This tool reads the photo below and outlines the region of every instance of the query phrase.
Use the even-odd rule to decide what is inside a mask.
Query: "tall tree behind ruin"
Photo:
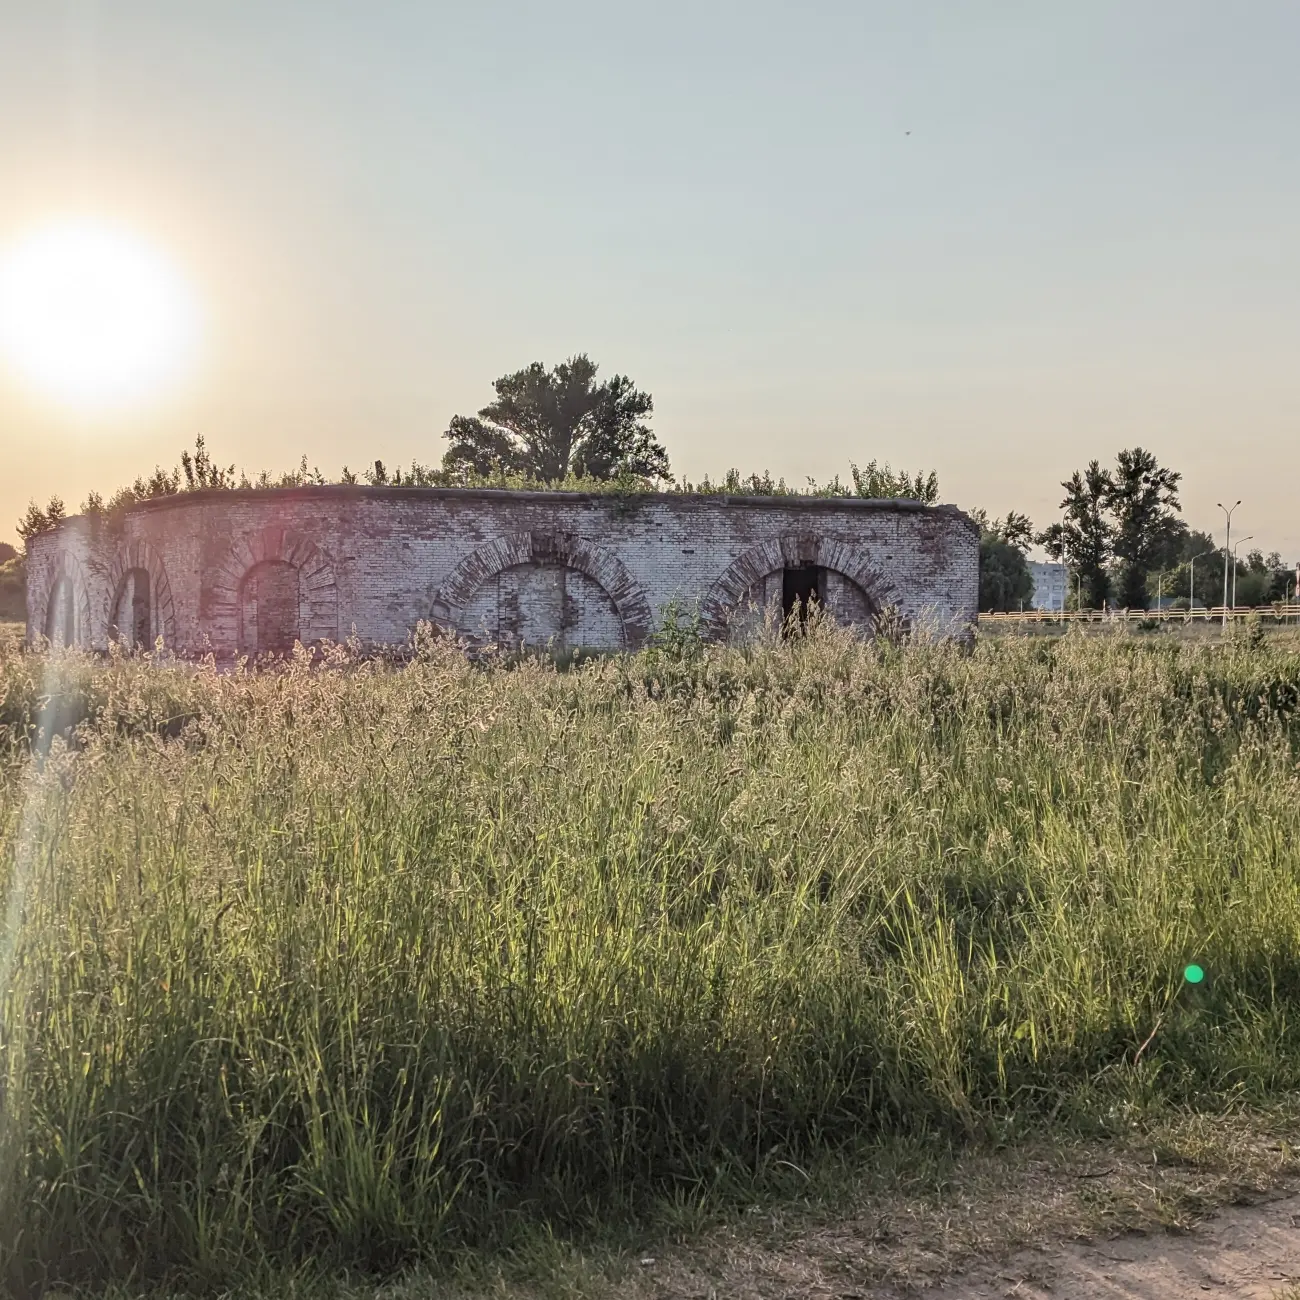
[[[1139,447],[1119,451],[1114,471],[1102,469],[1096,459],[1062,483],[1066,493],[1061,505],[1065,516],[1037,537],[1053,558],[1065,559],[1080,577],[1083,603],[1090,608],[1104,607],[1117,577],[1120,603],[1129,608],[1145,608],[1148,600],[1147,581],[1152,571],[1177,561],[1188,529],[1177,513],[1179,473],[1160,466],[1152,454]]]
[[[1175,559],[1186,525],[1176,516],[1180,506],[1177,489],[1182,475],[1159,465],[1154,455],[1138,447],[1118,452],[1110,496],[1110,506],[1114,519],[1113,553],[1119,564],[1119,602],[1127,608],[1145,608],[1148,602],[1147,580],[1150,573]]]
[[[1110,577],[1107,566],[1111,558],[1114,530],[1109,515],[1109,504],[1114,485],[1109,473],[1094,459],[1082,473],[1076,471],[1062,485],[1067,492],[1061,506],[1065,513],[1063,521],[1053,524],[1040,535],[1039,540],[1053,559],[1064,559],[1079,576],[1082,588],[1081,601],[1089,608],[1103,608],[1110,593]]]
[[[1034,539],[1032,523],[1027,516],[1014,510],[1009,511],[1005,519],[990,519],[986,511],[980,507],[969,512],[980,528],[979,569],[979,610],[991,612],[1004,612],[1020,609],[1033,597],[1034,581],[1025,556]]]
[[[670,476],[668,455],[647,424],[653,409],[652,396],[637,389],[630,379],[619,374],[600,384],[596,383],[597,367],[584,353],[548,369],[540,361],[495,381],[496,400],[480,410],[475,417],[454,415],[444,436],[451,444],[443,458],[443,469],[488,475],[499,469],[549,482],[563,480],[569,473],[606,480],[625,473],[654,480]]]

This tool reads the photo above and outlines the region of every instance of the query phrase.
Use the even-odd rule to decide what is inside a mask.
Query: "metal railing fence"
[[[1300,623],[1300,603],[1279,603],[1256,607],[1223,607],[1184,609],[1163,608],[1159,609],[1053,610],[1030,610],[1003,612],[980,612],[980,622],[1013,622],[1036,623],[1076,622],[1100,623],[1114,622],[1151,621],[1182,623],[1207,622],[1223,622],[1225,618],[1235,620],[1256,616],[1262,620],[1282,624],[1289,622]]]

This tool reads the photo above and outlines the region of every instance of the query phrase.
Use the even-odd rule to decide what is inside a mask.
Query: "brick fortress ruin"
[[[369,647],[404,643],[424,619],[477,645],[633,650],[645,641],[670,605],[699,614],[707,636],[739,635],[767,610],[788,614],[814,596],[833,617],[871,634],[882,613],[942,636],[968,636],[977,614],[978,538],[975,524],[957,508],[906,501],[792,496],[638,495],[341,485],[287,489],[184,493],[148,501],[112,517],[78,516],[28,541],[27,639],[105,650],[113,640],[128,648],[151,647],[158,637],[177,654],[256,655],[355,635]]]

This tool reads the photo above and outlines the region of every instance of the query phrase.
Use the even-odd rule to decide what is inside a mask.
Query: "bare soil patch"
[[[1201,1222],[1189,1234],[1129,1234],[1099,1243],[1072,1243],[1050,1249],[1020,1252],[1000,1266],[962,1278],[927,1293],[930,1300],[981,1300],[1006,1297],[1029,1300],[1179,1300],[1205,1294],[1263,1300],[1283,1300],[1300,1294],[1300,1196],[1292,1196],[1262,1205],[1227,1207]]]
[[[1277,1128],[1265,1133],[1244,1120],[1189,1119],[1121,1146],[1074,1144],[963,1159],[939,1185],[908,1190],[868,1189],[838,1216],[831,1207],[751,1212],[740,1221],[675,1248],[608,1263],[586,1278],[583,1291],[671,1300],[712,1300],[742,1296],[765,1300],[896,1300],[923,1295],[929,1300],[1010,1296],[1029,1300],[1122,1297],[1167,1300],[1205,1294],[1300,1300],[1300,1240],[1300,1156],[1291,1137]]]

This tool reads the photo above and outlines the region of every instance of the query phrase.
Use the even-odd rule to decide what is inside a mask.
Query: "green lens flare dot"
[[[1184,977],[1187,982],[1193,984],[1197,984],[1203,981],[1205,973],[1201,966],[1194,964],[1189,964],[1184,971]]]

